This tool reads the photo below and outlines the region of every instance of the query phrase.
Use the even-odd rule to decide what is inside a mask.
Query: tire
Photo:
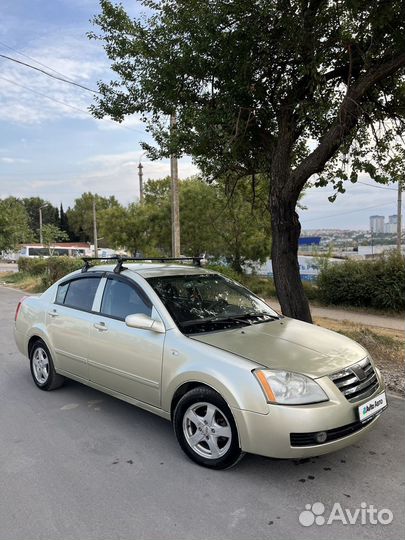
[[[173,417],[173,425],[177,440],[182,449],[189,458],[199,465],[213,469],[225,469],[234,466],[244,455],[239,446],[237,427],[229,407],[220,395],[209,387],[197,387],[185,394],[179,401],[175,409]]]
[[[65,378],[62,376],[56,373],[51,355],[45,343],[39,338],[33,345],[30,352],[30,367],[33,380],[37,387],[45,391],[53,390],[63,385]]]

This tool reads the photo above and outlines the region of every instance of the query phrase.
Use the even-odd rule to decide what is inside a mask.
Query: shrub
[[[319,292],[318,287],[315,282],[309,281],[304,281],[302,282],[305,294],[309,301],[316,300],[320,299],[319,298]]]
[[[206,269],[211,270],[215,272],[217,272],[233,280],[240,282],[243,276],[230,267],[221,265],[210,264],[205,267]]]
[[[338,304],[367,307],[379,309],[388,309],[397,311],[405,309],[405,259],[397,253],[394,253],[376,260],[360,261],[348,261],[322,269],[317,281],[320,300],[327,304]]]
[[[65,275],[78,269],[82,268],[83,264],[83,260],[67,257],[52,257],[47,259],[48,263],[48,269],[49,277],[52,283],[59,280]]]
[[[42,276],[42,282],[44,287],[48,287],[55,282],[67,274],[82,267],[83,263],[80,259],[70,258],[71,257],[57,256],[59,257],[39,258],[29,258],[21,257],[18,261],[19,272],[23,272],[35,276]]]
[[[40,258],[32,258],[20,257],[18,260],[18,266],[19,272],[22,272],[37,276],[44,274],[47,270],[47,263],[48,259]]]

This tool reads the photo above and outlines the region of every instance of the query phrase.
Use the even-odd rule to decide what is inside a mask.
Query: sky
[[[0,57],[0,198],[12,195],[19,197],[40,196],[58,206],[61,202],[66,210],[83,191],[96,192],[105,196],[114,195],[124,205],[139,198],[138,175],[138,162],[142,160],[144,179],[161,178],[170,174],[169,161],[149,162],[139,145],[141,141],[151,141],[138,117],[129,117],[121,125],[107,119],[95,120],[87,110],[94,100],[91,93],[48,77],[41,73]],[[89,19],[100,11],[98,0],[1,0],[0,53],[49,71],[53,69],[76,82],[95,89],[98,80],[109,81],[112,76],[101,42],[90,41],[85,34],[94,28]],[[335,228],[350,229],[369,229],[369,215],[378,214],[387,216],[396,213],[396,199],[395,184],[382,189],[365,176],[360,179],[366,184],[348,185],[346,194],[340,195],[333,204],[327,201],[332,192],[330,188],[309,188],[301,202],[307,209],[299,212],[303,229]],[[187,155],[179,161],[179,178],[186,178],[199,172]],[[136,0],[120,0],[131,16],[139,15],[141,8]]]

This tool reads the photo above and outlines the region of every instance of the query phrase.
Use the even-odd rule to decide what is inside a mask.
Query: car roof
[[[124,262],[122,271],[120,273],[127,276],[130,273],[136,273],[145,278],[176,275],[192,275],[211,274],[216,273],[199,266],[192,266],[184,264],[151,263],[126,263]],[[95,271],[113,271],[116,265],[106,264],[104,265],[96,265],[89,268],[88,272]]]

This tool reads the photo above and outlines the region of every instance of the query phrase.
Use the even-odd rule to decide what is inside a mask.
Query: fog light
[[[320,444],[325,442],[327,438],[327,432],[323,431],[316,433],[315,438],[316,442]]]

